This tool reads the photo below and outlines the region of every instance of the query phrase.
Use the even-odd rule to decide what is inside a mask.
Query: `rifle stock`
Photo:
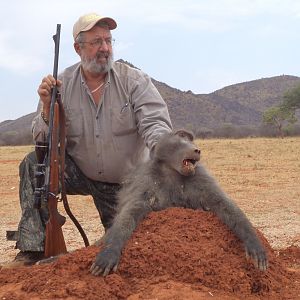
[[[51,153],[49,153],[50,160],[49,171],[49,184],[47,196],[48,196],[47,202],[48,204],[49,218],[46,224],[45,254],[45,257],[55,256],[60,254],[67,253],[66,246],[62,230],[62,226],[64,225],[66,218],[59,214],[57,207],[57,196],[59,193],[59,173],[60,167],[59,146],[59,108],[58,103],[54,103],[53,125],[51,137]]]

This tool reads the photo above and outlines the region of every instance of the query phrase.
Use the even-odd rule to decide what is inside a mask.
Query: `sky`
[[[52,37],[56,30],[56,24],[61,24],[61,34],[59,64],[59,72],[80,60],[73,48],[72,27],[81,15],[92,12],[111,17],[117,21],[119,27],[111,32],[116,40],[114,46],[114,60],[122,58],[139,68],[155,79],[183,91],[189,90],[197,94],[209,93],[232,84],[285,74],[289,75],[300,76],[299,64],[300,42],[300,0],[153,0],[149,1],[143,0],[14,0],[7,1],[1,0],[0,8],[0,121],[15,119],[35,111],[38,100],[37,89],[43,77],[53,72],[54,43]]]

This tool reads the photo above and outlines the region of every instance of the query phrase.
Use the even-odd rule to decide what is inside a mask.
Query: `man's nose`
[[[108,51],[109,47],[108,43],[107,43],[104,39],[99,47],[99,49],[101,49],[103,51]]]

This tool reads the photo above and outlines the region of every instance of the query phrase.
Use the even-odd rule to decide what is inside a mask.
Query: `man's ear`
[[[188,140],[193,141],[194,139],[194,134],[192,132],[188,131],[187,131],[184,129],[179,129],[181,130],[177,130],[175,133],[175,135],[177,135],[183,138],[187,138]]]
[[[81,55],[81,49],[79,43],[75,42],[74,43],[73,45],[76,52],[80,57]]]

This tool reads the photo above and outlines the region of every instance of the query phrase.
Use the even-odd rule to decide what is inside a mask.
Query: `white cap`
[[[99,15],[95,13],[89,13],[91,14],[87,14],[80,17],[73,27],[73,34],[74,40],[75,40],[79,33],[83,31],[87,31],[94,27],[99,21],[101,21],[105,22],[108,26],[110,30],[116,29],[117,25],[117,24],[115,20],[109,17],[104,17]]]

